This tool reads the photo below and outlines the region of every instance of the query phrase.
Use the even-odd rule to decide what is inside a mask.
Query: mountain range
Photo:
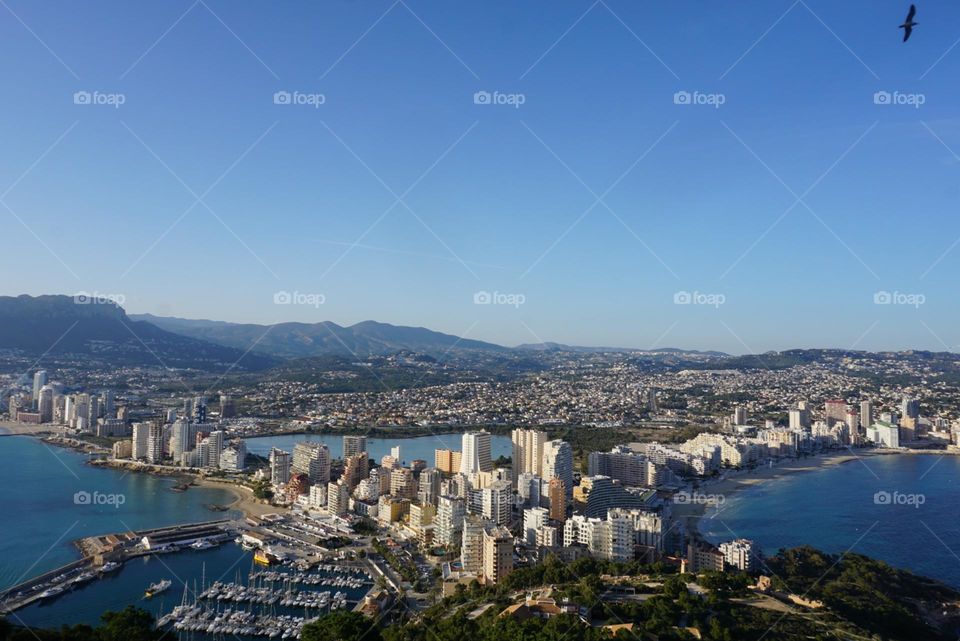
[[[150,365],[177,368],[193,368],[211,371],[260,370],[277,365],[277,358],[197,339],[167,331],[152,324],[129,317],[121,307],[109,301],[80,297],[57,295],[23,296],[0,298],[0,349],[22,353],[30,358],[55,357],[70,355],[82,357],[92,366],[100,363],[111,366]]]
[[[295,360],[331,356],[358,360],[401,353],[421,354],[439,359],[461,356],[473,358],[523,360],[541,353],[645,352],[635,349],[572,346],[556,343],[526,344],[511,348],[488,342],[460,337],[420,327],[398,326],[371,320],[345,327],[329,321],[314,323],[285,322],[272,325],[249,324],[155,316],[150,314],[128,314],[116,303],[98,299],[59,295],[21,296],[0,298],[0,349],[20,351],[31,357],[50,355],[84,355],[91,364],[99,362],[105,365],[158,365],[214,371],[257,371]],[[688,352],[672,349],[646,351],[677,355],[724,356],[718,352]]]

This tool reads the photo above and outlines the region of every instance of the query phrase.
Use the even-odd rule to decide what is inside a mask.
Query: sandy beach
[[[275,506],[255,498],[251,489],[229,481],[209,477],[195,476],[192,483],[196,487],[216,488],[229,491],[233,494],[234,500],[226,506],[233,510],[240,510],[247,517],[257,518],[266,514],[284,512],[286,508]]]

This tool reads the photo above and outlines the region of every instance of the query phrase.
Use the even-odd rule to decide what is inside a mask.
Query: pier
[[[234,537],[237,530],[237,524],[229,519],[213,521],[86,537],[73,543],[81,552],[82,558],[65,565],[18,583],[0,593],[0,615],[10,613],[44,599],[53,597],[76,588],[105,574],[119,569],[126,560],[151,554],[171,552],[200,541],[219,542]]]

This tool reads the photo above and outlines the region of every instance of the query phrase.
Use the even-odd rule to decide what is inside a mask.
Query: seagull
[[[916,13],[916,8],[914,4],[910,4],[910,8],[904,23],[898,27],[904,29],[904,33],[903,42],[906,42],[909,38],[912,32],[913,27],[919,23],[914,22],[913,19]]]

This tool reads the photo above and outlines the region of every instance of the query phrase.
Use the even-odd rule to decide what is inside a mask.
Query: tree
[[[302,629],[301,641],[380,641],[381,637],[377,623],[356,612],[340,610],[322,617],[316,622],[305,625]]]
[[[153,616],[145,610],[134,606],[127,606],[124,610],[117,612],[106,612],[101,616],[102,624],[97,631],[100,638],[104,641],[153,641],[159,637],[160,633],[156,630]]]

